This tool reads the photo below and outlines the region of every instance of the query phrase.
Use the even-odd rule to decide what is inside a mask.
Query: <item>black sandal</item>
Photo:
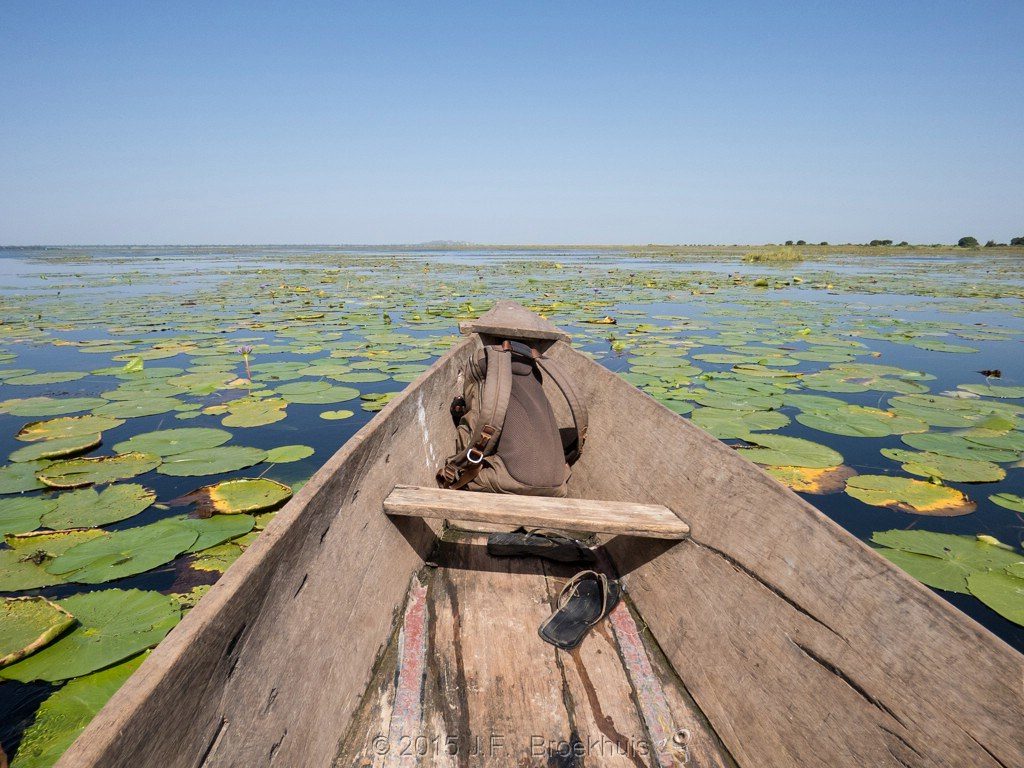
[[[577,574],[564,585],[557,602],[558,608],[539,628],[539,635],[544,641],[564,650],[571,650],[579,646],[590,629],[611,612],[620,600],[621,588],[615,580],[611,580],[604,574],[593,571],[584,571]]]
[[[545,529],[528,529],[521,527],[509,533],[496,533],[489,536],[487,543],[488,554],[492,556],[514,557],[535,556],[562,563],[595,563],[596,554],[577,540],[556,531]]]

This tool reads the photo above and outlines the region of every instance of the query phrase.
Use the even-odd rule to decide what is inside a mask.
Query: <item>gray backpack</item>
[[[449,457],[437,475],[438,484],[447,488],[542,496],[565,496],[571,466],[579,457],[587,433],[587,411],[561,367],[529,345],[518,341],[505,341],[500,344],[486,345],[475,353],[463,374],[463,394],[452,402],[452,415],[457,421],[456,453]],[[573,422],[572,429],[560,430],[552,407],[543,389],[544,379],[550,379],[565,397]]]

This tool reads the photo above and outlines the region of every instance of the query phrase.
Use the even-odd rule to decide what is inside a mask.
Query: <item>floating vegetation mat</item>
[[[1015,646],[1024,650],[1024,557],[1020,549],[1024,500],[1024,287],[1020,256],[911,251],[867,256],[740,249],[433,251],[320,248],[0,249],[0,599],[0,741],[14,768],[50,766],[148,653],[257,537],[284,503],[329,456],[457,339],[457,321],[479,316],[497,298],[514,298],[572,332],[576,346],[678,414],[685,416],[788,485],[896,565],[941,593]]]

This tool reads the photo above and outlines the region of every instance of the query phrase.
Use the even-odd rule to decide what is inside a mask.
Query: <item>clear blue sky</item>
[[[1003,241],[1024,231],[1024,2],[779,2],[567,3],[119,2],[0,0],[0,243],[388,243],[446,239],[510,243],[777,242],[788,238],[840,242],[881,238],[946,243],[966,234]]]

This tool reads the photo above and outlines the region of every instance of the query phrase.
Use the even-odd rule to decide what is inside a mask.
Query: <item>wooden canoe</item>
[[[966,766],[1024,766],[1024,657],[928,589],[920,585],[728,447],[574,350],[556,327],[508,301],[462,330],[469,334],[336,452],[115,695],[58,763],[61,768],[162,768],[389,765],[515,766]],[[558,652],[535,634],[568,570],[536,561],[488,558],[478,535],[460,533],[436,518],[385,514],[382,506],[397,484],[428,487],[455,438],[448,407],[460,371],[483,334],[541,338],[579,384],[590,411],[589,441],[569,483],[572,498],[665,506],[690,526],[688,539],[653,538],[610,530],[602,550],[625,584],[628,599],[572,653]]]

